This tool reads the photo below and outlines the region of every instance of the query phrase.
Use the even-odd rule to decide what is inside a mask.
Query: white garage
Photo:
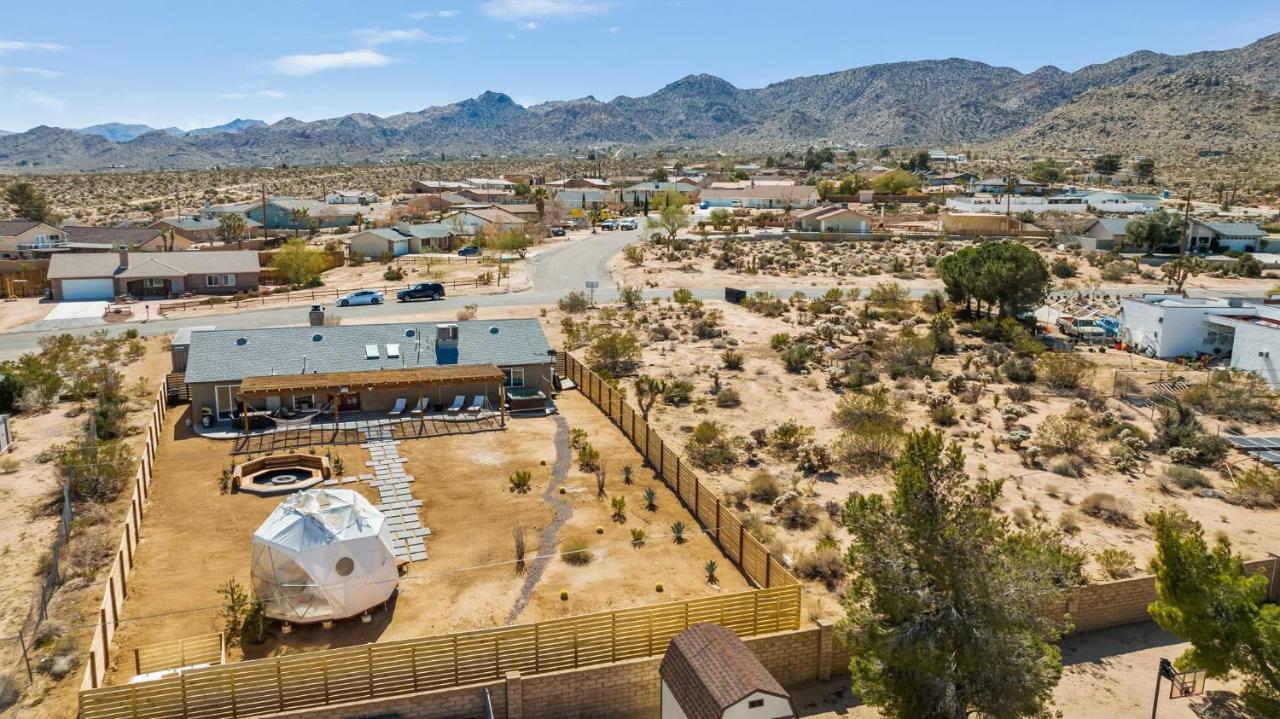
[[[95,278],[93,279],[67,279],[61,280],[62,300],[72,301],[77,300],[114,300],[114,280],[110,278]]]

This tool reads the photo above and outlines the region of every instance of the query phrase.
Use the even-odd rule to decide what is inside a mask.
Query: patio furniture
[[[462,412],[465,405],[466,399],[464,395],[455,396],[453,403],[446,409],[446,414],[451,415],[457,415]]]
[[[403,398],[397,398],[393,407],[388,414],[390,416],[400,416],[404,411],[407,404],[407,400]]]
[[[426,409],[429,404],[429,400],[425,397],[420,397],[416,405],[411,411],[412,414],[421,415],[425,413]]]
[[[466,411],[468,415],[477,415],[481,413],[488,399],[483,395],[476,395]]]

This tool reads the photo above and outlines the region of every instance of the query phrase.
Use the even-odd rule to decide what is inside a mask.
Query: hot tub
[[[508,409],[513,412],[545,409],[547,398],[543,392],[535,388],[513,388],[506,391],[506,398]]]

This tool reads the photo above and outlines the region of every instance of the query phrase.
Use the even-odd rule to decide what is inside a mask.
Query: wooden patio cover
[[[496,365],[487,364],[421,367],[412,368],[265,376],[244,378],[240,387],[240,396],[272,396],[294,392],[337,391],[345,387],[352,392],[365,388],[426,387],[489,382],[504,383],[504,375]]]

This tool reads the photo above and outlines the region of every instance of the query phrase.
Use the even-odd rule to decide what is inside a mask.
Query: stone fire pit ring
[[[234,491],[266,496],[290,493],[318,486],[331,476],[330,462],[326,457],[307,454],[279,454],[249,460],[237,466],[233,471],[232,484]]]

